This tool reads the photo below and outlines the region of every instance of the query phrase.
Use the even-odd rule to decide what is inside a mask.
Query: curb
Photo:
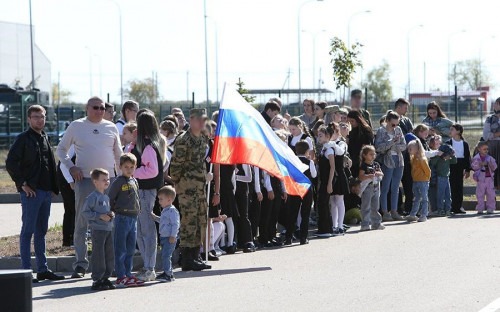
[[[74,256],[62,256],[60,257],[47,257],[47,265],[50,270],[56,272],[73,272],[73,264],[76,259]],[[13,257],[9,258],[0,258],[0,270],[13,270],[21,268],[21,261],[20,257]],[[137,271],[143,267],[143,258],[139,255],[135,255],[133,258],[133,267],[132,271]],[[160,271],[163,270],[162,263],[161,252],[158,252],[156,259],[156,269]],[[176,249],[172,257],[172,263],[175,268],[178,262],[180,253],[179,249]],[[36,261],[35,257],[31,257],[31,264],[32,268],[36,269]],[[91,272],[91,267],[90,265],[91,257],[89,257],[89,268],[87,269],[87,273]]]

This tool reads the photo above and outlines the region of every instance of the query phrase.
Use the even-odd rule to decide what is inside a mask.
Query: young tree
[[[68,90],[63,89],[59,90],[59,86],[57,83],[53,83],[51,91],[52,105],[68,103],[70,102],[70,98],[72,94],[72,92]]]
[[[389,101],[393,99],[392,88],[390,77],[390,66],[386,60],[383,60],[381,65],[370,70],[367,74],[366,81],[362,84],[363,88],[368,88],[368,99],[372,101],[379,102]]]
[[[239,78],[237,83],[236,84],[238,87],[237,91],[248,103],[252,103],[254,102],[256,97],[248,94],[249,90],[245,88],[245,85],[243,81]]]
[[[359,42],[353,43],[350,47],[338,37],[334,37],[331,41],[329,54],[331,57],[331,62],[333,69],[333,79],[336,84],[336,89],[340,89],[342,87],[346,88],[350,87],[353,76],[358,67],[362,67],[362,63],[359,59],[360,49],[362,46]],[[344,96],[345,98],[345,91]]]
[[[469,59],[455,63],[450,74],[449,78],[453,83],[459,87],[471,90],[477,90],[483,86],[490,85],[491,82],[489,73],[484,67],[481,60],[477,58],[473,59]]]
[[[127,84],[128,85],[124,92],[126,96],[130,99],[142,104],[148,104],[155,103],[158,97],[155,91],[155,83],[152,78],[147,78],[142,80],[136,79],[129,80]]]

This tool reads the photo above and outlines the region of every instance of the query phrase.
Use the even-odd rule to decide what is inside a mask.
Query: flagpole
[[[208,262],[208,257],[209,239],[209,235],[208,231],[209,227],[209,216],[210,196],[210,182],[207,182],[207,211],[206,216],[207,224],[206,229],[205,250],[205,262]],[[213,165],[213,163],[210,163],[209,172],[210,173],[212,173]]]

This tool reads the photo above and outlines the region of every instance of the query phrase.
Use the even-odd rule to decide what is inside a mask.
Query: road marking
[[[500,310],[500,298],[497,299],[479,311],[480,312],[494,312]]]

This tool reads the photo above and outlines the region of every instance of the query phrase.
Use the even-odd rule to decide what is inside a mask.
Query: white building
[[[30,29],[29,25],[4,22],[0,21],[0,84],[4,83],[12,87],[15,85],[16,80],[20,81],[19,85],[24,88],[30,84],[31,80],[31,61],[30,38]],[[50,61],[36,45],[35,30],[33,33],[35,42],[34,47],[34,64],[36,84],[36,88],[50,93],[51,89],[51,65]]]

